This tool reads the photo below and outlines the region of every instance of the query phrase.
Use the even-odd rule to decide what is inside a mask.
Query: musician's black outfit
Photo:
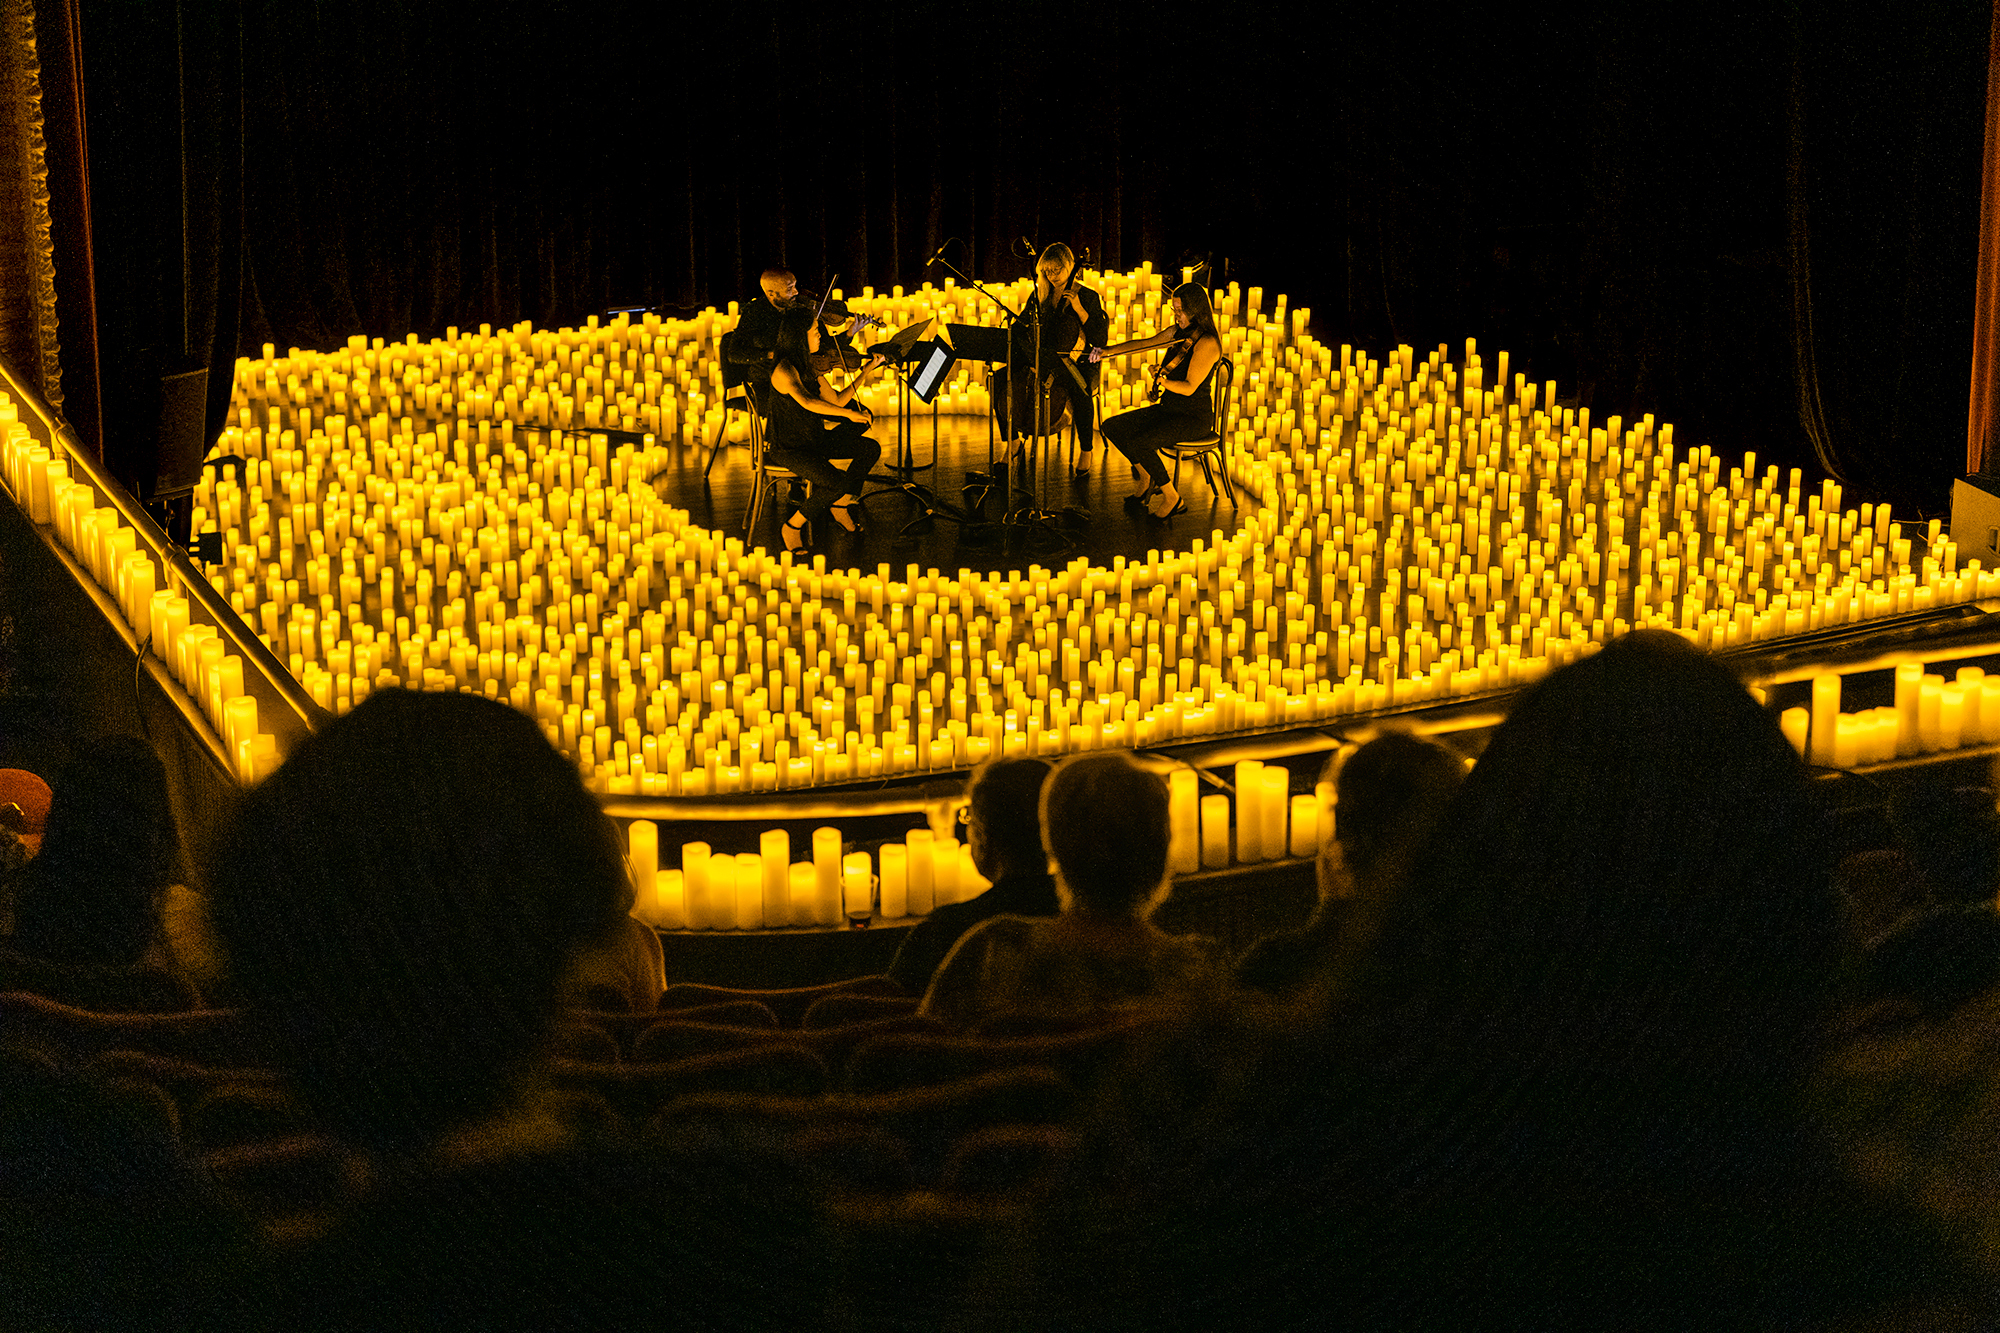
[[[1158,403],[1108,417],[1102,427],[1105,437],[1134,464],[1144,469],[1155,488],[1166,484],[1169,475],[1158,454],[1161,447],[1205,438],[1215,432],[1214,408],[1211,381],[1222,359],[1218,356],[1204,380],[1187,396],[1163,389]],[[1163,365],[1160,379],[1184,379],[1197,341],[1193,336],[1171,348]]]
[[[1101,367],[1087,363],[1079,364],[1067,355],[1075,346],[1080,328],[1087,346],[1102,346],[1108,339],[1109,321],[1099,294],[1072,281],[1072,286],[1088,317],[1080,323],[1067,301],[1053,300],[1044,312],[1039,294],[1032,296],[1013,330],[1014,364],[1024,369],[1035,359],[1035,316],[1042,315],[1040,382],[1052,385],[1052,416],[1060,416],[1060,405],[1067,401],[1081,448],[1087,450],[1093,445],[1093,397]],[[1020,419],[1024,432],[1032,426],[1034,408],[1027,375],[1011,394],[1006,366],[994,370],[994,409],[1003,438],[1013,436],[1012,421]]]
[[[809,524],[823,519],[833,504],[843,496],[862,493],[867,476],[879,460],[882,446],[866,434],[867,427],[857,422],[811,412],[786,393],[777,390],[766,375],[765,385],[771,405],[765,459],[768,465],[784,468],[812,482],[809,497],[799,506]],[[808,369],[797,370],[806,397],[821,397],[818,377]],[[835,466],[831,459],[850,459],[845,468]]]
[[[770,416],[770,371],[774,363],[774,351],[783,310],[761,294],[742,307],[736,329],[722,337],[721,346],[725,390],[744,384],[760,416]]]

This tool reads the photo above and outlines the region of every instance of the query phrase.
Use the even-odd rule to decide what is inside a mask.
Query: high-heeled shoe
[[[1125,508],[1132,511],[1138,511],[1147,509],[1154,495],[1158,493],[1159,487],[1150,485],[1142,491],[1128,494],[1124,497],[1123,502]]]
[[[809,544],[808,526],[805,521],[803,511],[793,514],[794,521],[789,520],[781,525],[781,539],[787,553],[798,554],[804,552]]]
[[[1146,505],[1148,514],[1156,521],[1164,521],[1186,512],[1187,506],[1185,499],[1174,492],[1170,485],[1156,490]]]
[[[1091,467],[1092,451],[1088,449],[1083,449],[1078,452],[1072,474],[1074,479],[1082,480],[1090,477],[1093,471]]]
[[[857,533],[863,530],[863,511],[858,501],[849,501],[835,504],[829,507],[829,513],[840,526],[850,533]]]

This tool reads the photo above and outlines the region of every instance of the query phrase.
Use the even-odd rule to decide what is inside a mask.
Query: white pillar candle
[[[1956,749],[1963,743],[1966,690],[1955,684],[1945,684],[1939,690],[1938,740],[1940,749]]]
[[[1980,682],[1980,713],[1982,737],[1987,743],[2000,742],[2000,676],[1988,676]]]
[[[1218,794],[1205,797],[1200,801],[1202,864],[1203,869],[1217,869],[1228,866],[1230,853],[1229,828],[1230,806],[1228,797]]]
[[[628,861],[639,903],[646,903],[649,892],[655,887],[658,870],[658,827],[652,820],[636,819],[628,824]]]
[[[792,924],[789,885],[790,848],[788,831],[781,829],[763,831],[760,837],[760,877],[762,893],[761,911],[763,926],[771,928]]]
[[[708,928],[719,930],[734,930],[737,926],[737,865],[735,857],[729,854],[717,854],[709,857],[706,909]]]
[[[824,926],[838,924],[842,915],[840,903],[840,877],[842,837],[840,829],[828,827],[814,830],[813,845],[816,885],[814,924]]]
[[[1941,748],[1940,721],[1941,694],[1944,679],[1939,675],[1922,675],[1919,684],[1919,743],[1922,752],[1931,752]]]
[[[763,861],[759,853],[745,853],[736,855],[735,925],[738,930],[761,930],[766,923],[764,909]]]
[[[1249,863],[1262,859],[1262,843],[1263,823],[1261,816],[1262,779],[1263,763],[1255,760],[1243,760],[1235,764],[1235,858],[1238,863]]]
[[[1780,718],[1781,731],[1802,759],[1806,758],[1810,727],[1811,715],[1808,709],[1801,707],[1785,709]]]
[[[1920,707],[1921,685],[1924,674],[1922,664],[1907,663],[1897,666],[1895,677],[1895,704],[1899,717],[1897,753],[1899,757],[1906,757],[1920,753]]]
[[[794,926],[809,926],[813,924],[817,906],[817,870],[812,862],[803,861],[791,864],[788,872],[791,906],[791,921]]]
[[[873,916],[872,868],[869,856],[865,851],[846,854],[842,862],[842,890],[844,915],[849,926],[866,925]]]
[[[1286,823],[1289,810],[1288,791],[1290,775],[1288,770],[1278,765],[1268,765],[1263,769],[1260,808],[1262,823],[1260,843],[1266,859],[1279,859],[1286,854]]]
[[[237,754],[239,747],[253,740],[257,733],[257,703],[254,696],[240,695],[224,703],[223,736],[227,751],[232,756]],[[246,783],[254,779],[243,776],[239,764],[239,775]]]
[[[1814,677],[1811,688],[1811,716],[1808,753],[1810,762],[1819,766],[1834,766],[1836,734],[1840,712],[1842,680],[1837,673],[1827,673]]]
[[[1983,710],[1984,693],[1983,688],[1985,673],[1981,667],[1961,667],[1956,672],[1955,681],[1962,689],[1964,710],[1963,739],[1965,744],[1978,744],[1986,738],[1986,726]]]
[[[711,848],[709,844],[698,842],[685,844],[682,848],[682,866],[684,877],[686,924],[689,929],[704,930],[715,928],[709,904]]]
[[[1169,867],[1176,874],[1194,873],[1200,865],[1199,803],[1198,776],[1193,769],[1174,769],[1169,778],[1170,831]]]
[[[688,923],[686,907],[684,871],[664,868],[658,872],[656,880],[656,900],[655,917],[658,925],[667,929],[685,929]]]
[[[945,838],[933,841],[933,885],[934,907],[946,906],[960,901],[959,869],[960,847],[955,839]]]
[[[886,919],[900,918],[909,914],[908,883],[908,848],[903,844],[889,843],[880,847],[880,913]]]
[[[1843,769],[1851,769],[1861,762],[1861,743],[1866,722],[1862,716],[1842,714],[1836,718],[1836,739],[1833,766]]]
[[[907,904],[909,914],[915,916],[928,915],[935,907],[934,882],[934,835],[930,829],[914,829],[907,835],[908,867]]]
[[[1290,825],[1289,854],[1296,859],[1316,856],[1318,849],[1320,800],[1316,794],[1301,794],[1290,797]]]

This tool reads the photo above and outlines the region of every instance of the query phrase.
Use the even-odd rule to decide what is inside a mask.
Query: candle
[[[1202,868],[1217,869],[1228,866],[1230,851],[1229,838],[1230,806],[1228,797],[1219,794],[1203,797],[1200,803],[1202,851]]]
[[[746,853],[736,855],[735,925],[738,929],[749,930],[762,929],[766,923],[764,910],[765,894],[763,878],[763,860],[759,853]]]
[[[1941,697],[1944,679],[1940,676],[1927,674],[1919,678],[1919,742],[1922,752],[1934,752],[1942,747],[1940,723]]]
[[[842,917],[839,882],[842,848],[842,835],[838,828],[826,827],[815,830],[813,837],[813,849],[816,884],[813,919],[815,925],[837,925]]]
[[[1984,693],[1983,688],[1985,673],[1981,667],[1961,667],[1956,672],[1955,681],[1961,688],[1964,708],[1963,735],[1965,744],[1976,744],[1985,741],[1987,724],[1983,710]]]
[[[2000,676],[1987,676],[1980,683],[1980,715],[1983,740],[1989,743],[2000,742]]]
[[[1199,868],[1200,859],[1198,774],[1193,769],[1181,768],[1173,771],[1169,777],[1169,804],[1171,839],[1169,853],[1169,868],[1177,874],[1191,873]]]
[[[842,863],[843,905],[848,925],[852,928],[867,927],[873,915],[873,878],[869,855],[865,852],[855,852],[845,856]]]
[[[737,863],[734,856],[726,853],[711,856],[708,863],[707,897],[706,902],[707,928],[718,930],[732,930],[737,928]]]
[[[1810,762],[1818,766],[1833,766],[1835,761],[1836,735],[1841,701],[1842,679],[1837,673],[1827,673],[1814,677],[1811,687],[1811,715],[1808,752]]]
[[[1946,684],[1939,689],[1938,741],[1940,749],[1956,749],[1962,744],[1966,691],[1956,684]]]
[[[238,755],[239,747],[252,741],[257,733],[257,702],[253,696],[240,695],[225,702],[223,713],[223,737],[227,754]],[[254,768],[245,771],[239,763],[239,779],[247,785],[254,780]]]
[[[764,927],[776,927],[793,924],[789,886],[790,844],[788,832],[782,828],[764,831],[760,836],[761,917]]]
[[[934,880],[934,835],[930,829],[912,829],[906,837],[908,860],[907,906],[909,914],[915,916],[928,915],[935,907]]]
[[[1924,674],[1922,664],[1907,663],[1897,666],[1895,676],[1895,704],[1899,717],[1897,751],[1898,757],[1907,757],[1920,753],[1920,707],[1921,685]]]
[[[1286,851],[1286,821],[1289,808],[1288,793],[1290,772],[1281,765],[1266,765],[1261,776],[1262,784],[1260,807],[1263,822],[1260,843],[1267,859],[1279,859]]]
[[[817,908],[817,870],[813,862],[798,862],[791,865],[788,872],[791,908],[791,921],[794,926],[809,926],[813,924]]]
[[[908,884],[908,849],[903,843],[882,844],[880,851],[880,913],[886,919],[900,918],[909,914]]]
[[[1263,859],[1262,844],[1263,822],[1261,810],[1263,764],[1256,760],[1243,760],[1235,764],[1236,824],[1235,859],[1240,863],[1249,863]]]
[[[704,930],[715,928],[709,902],[711,849],[708,843],[696,842],[682,845],[682,864],[684,883],[686,926],[691,929]]]
[[[1311,857],[1317,854],[1319,842],[1319,823],[1320,801],[1316,794],[1301,794],[1290,797],[1290,828],[1289,854],[1295,858]]]
[[[945,906],[960,901],[959,867],[960,847],[954,838],[939,838],[932,843],[933,863],[933,893],[935,906]]]
[[[1868,720],[1856,715],[1840,714],[1836,720],[1836,738],[1835,751],[1832,761],[1833,766],[1843,769],[1853,769],[1861,760],[1861,744],[1864,727],[1872,724]]]
[[[1801,706],[1785,709],[1780,718],[1781,731],[1802,759],[1806,758],[1811,717],[1810,712]]]
[[[657,879],[656,920],[659,925],[668,929],[685,929],[688,924],[686,905],[684,871],[665,869],[658,872]]]
[[[628,824],[628,861],[639,903],[645,903],[655,888],[658,870],[658,826],[650,820],[636,819]]]

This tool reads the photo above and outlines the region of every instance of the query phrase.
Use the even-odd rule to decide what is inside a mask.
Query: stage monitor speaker
[[[1972,474],[1955,479],[1952,495],[1950,535],[1957,548],[1961,567],[1967,559],[1979,559],[1984,568],[2000,567],[2000,476]]]
[[[158,428],[157,468],[150,493],[142,498],[150,502],[169,500],[191,493],[199,480],[207,448],[206,425],[208,370],[204,368],[162,377],[161,383]]]

